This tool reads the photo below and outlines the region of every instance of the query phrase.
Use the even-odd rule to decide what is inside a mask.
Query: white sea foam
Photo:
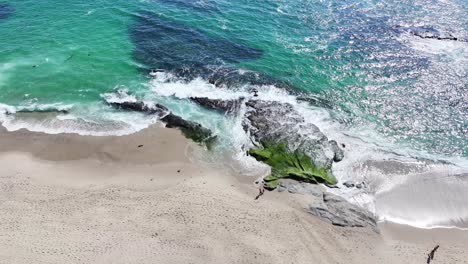
[[[405,182],[385,191],[381,191],[376,194],[376,209],[381,221],[389,221],[404,224],[408,224],[423,228],[434,228],[444,226],[466,227],[468,216],[468,206],[466,202],[468,195],[466,191],[468,188],[468,171],[447,166],[443,166],[437,165],[428,172],[408,175]]]
[[[50,134],[69,133],[73,133],[83,135],[103,136],[112,135],[124,135],[134,133],[147,127],[157,122],[157,118],[149,118],[140,114],[113,111],[104,105],[100,104],[81,106],[75,106],[67,104],[56,103],[52,104],[44,104],[33,103],[14,107],[9,105],[0,104],[0,123],[9,131],[16,131],[21,129],[25,129],[36,132],[42,132]],[[72,114],[67,112],[73,110]]]
[[[137,98],[135,96],[128,93],[128,89],[124,88],[120,88],[122,89],[118,89],[114,92],[107,93],[101,94],[101,96],[106,102],[110,103],[114,103],[133,102],[137,102]]]
[[[9,114],[13,114],[16,113],[16,108],[12,106],[0,103],[0,117],[3,116],[5,116]]]
[[[213,99],[222,99],[227,100],[232,99],[236,99],[240,97],[246,97],[250,96],[248,92],[241,90],[238,91],[220,88],[207,82],[201,78],[197,78],[189,82],[175,77],[174,75],[164,72],[156,72],[154,78],[150,83],[150,87],[157,95],[165,97],[172,96],[180,99],[184,99],[192,97],[207,97]]]
[[[404,35],[400,37],[400,41],[407,44],[410,47],[418,51],[433,55],[444,55],[448,57],[455,62],[468,61],[468,44],[467,42],[448,40],[427,39],[411,36]]]
[[[61,112],[70,111],[74,105],[70,104],[55,103],[49,104],[39,104],[35,102],[30,104],[16,107],[16,111],[22,111],[37,112],[54,111]]]

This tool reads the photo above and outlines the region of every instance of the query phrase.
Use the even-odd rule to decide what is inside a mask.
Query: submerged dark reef
[[[2,2],[0,2],[0,20],[2,20],[8,18],[11,14],[15,12],[15,8],[10,4]]]
[[[135,58],[150,67],[168,70],[201,67],[205,67],[208,65],[220,65],[226,63],[237,63],[245,60],[256,59],[262,57],[262,51],[258,49],[253,48],[225,39],[213,36],[192,27],[167,19],[146,12],[141,14],[138,18],[136,23],[130,28],[131,37],[136,47],[134,54]]]
[[[129,29],[130,35],[135,47],[134,58],[145,66],[144,71],[148,72],[152,69],[164,70],[188,81],[200,77],[217,86],[237,87],[245,85],[274,85],[291,91],[296,90],[288,83],[262,73],[237,69],[232,65],[244,61],[258,59],[263,55],[263,51],[226,39],[211,35],[203,31],[163,17],[147,12],[139,14],[136,21]]]

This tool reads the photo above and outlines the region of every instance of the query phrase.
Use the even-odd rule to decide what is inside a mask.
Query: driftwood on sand
[[[259,189],[259,193],[256,197],[255,200],[257,200],[263,195],[265,190],[263,186],[262,185]]]
[[[439,247],[439,246],[438,244],[435,248],[434,246],[434,250],[433,248],[432,251],[428,254],[427,263],[428,264],[432,263],[431,262],[434,258],[435,253]]]

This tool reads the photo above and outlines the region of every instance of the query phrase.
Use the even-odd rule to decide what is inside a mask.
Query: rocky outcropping
[[[340,197],[327,192],[327,190],[324,186],[320,185],[301,182],[289,179],[281,179],[277,188],[278,192],[284,192],[286,191],[290,193],[307,195],[308,206],[305,209],[310,213],[331,222],[334,225],[346,227],[370,227],[377,231],[378,231],[375,216],[363,208],[357,206],[352,204]]]
[[[344,153],[342,149],[340,148],[335,140],[329,140],[330,146],[334,154],[333,159],[333,161],[338,162],[342,161],[344,158]]]
[[[115,108],[130,111],[140,112],[152,115],[157,115],[161,121],[165,123],[166,127],[179,129],[187,137],[197,142],[206,144],[209,148],[216,138],[210,130],[197,123],[185,119],[170,112],[168,108],[160,104],[149,104],[142,101],[139,101],[119,91],[116,95],[121,99],[117,100],[105,100],[108,104]],[[129,100],[122,100],[121,97],[129,97]]]
[[[242,98],[231,100],[213,99],[205,97],[191,97],[190,99],[195,102],[204,107],[208,109],[221,111],[222,112],[230,113],[234,113],[238,112],[242,104],[244,99]]]
[[[202,98],[191,98],[191,100],[207,108],[230,113],[238,112],[244,102],[245,110],[242,123],[244,129],[256,146],[249,150],[249,154],[258,160],[270,165],[272,169],[271,175],[264,178],[266,188],[273,189],[278,186],[278,179],[289,178],[305,182],[315,183],[336,184],[336,180],[333,176],[331,171],[332,163],[341,161],[344,157],[344,153],[335,140],[330,141],[314,124],[306,122],[304,117],[294,109],[291,104],[282,102],[257,100],[253,99],[245,101],[243,98],[225,101],[216,99]]]
[[[375,217],[373,214],[360,207],[359,207],[348,202],[342,198],[333,194],[325,192],[323,195],[322,202],[317,204],[311,204],[308,209],[309,213],[320,217],[328,220],[334,225],[345,227],[371,227],[377,231],[377,225]]]
[[[318,127],[311,123],[305,122],[304,117],[293,108],[291,104],[272,101],[251,100],[246,102],[247,108],[243,124],[244,128],[250,135],[254,141],[260,144],[264,144],[265,142],[282,143],[286,144],[288,150],[301,152],[311,158],[313,164],[319,168],[323,168],[329,171],[334,160],[339,162],[343,157],[343,152],[338,146],[335,141],[330,142],[326,136],[322,133]]]
[[[171,128],[175,128],[180,129],[185,136],[195,141],[196,142],[200,142],[205,143],[209,148],[214,140],[215,140],[216,136],[213,136],[211,130],[204,127],[200,124],[190,121],[184,119],[176,115],[169,113],[160,119],[165,123],[166,123],[166,127]]]

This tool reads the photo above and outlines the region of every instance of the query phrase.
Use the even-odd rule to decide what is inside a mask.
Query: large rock
[[[343,154],[341,150],[335,142],[330,142],[326,136],[322,133],[318,127],[311,123],[307,123],[302,115],[295,110],[291,104],[272,101],[251,100],[246,102],[247,108],[243,124],[244,128],[251,136],[253,140],[259,144],[266,142],[285,143],[290,151],[298,151],[310,157],[313,164],[320,168],[324,168],[329,171],[334,160],[338,161],[342,159]]]
[[[377,231],[377,225],[375,217],[373,214],[362,208],[352,204],[348,202],[342,198],[333,194],[325,192],[323,195],[323,202],[319,204],[314,204],[309,206],[308,211],[312,214],[328,220],[334,225],[346,227],[371,227]]]
[[[330,141],[314,124],[306,122],[303,116],[290,104],[276,101],[250,100],[246,101],[242,98],[235,100],[226,101],[206,98],[190,98],[195,102],[207,108],[228,112],[238,111],[244,101],[246,108],[242,124],[244,129],[257,146],[249,150],[249,154],[258,160],[270,165],[272,169],[271,175],[264,178],[266,188],[275,189],[278,185],[278,179],[288,178],[311,183],[323,183],[335,186],[336,181],[331,172],[332,163],[341,161],[344,157],[344,153],[339,147],[336,141]]]
[[[344,157],[343,151],[334,140],[328,141],[328,138],[322,133],[318,127],[311,123],[307,123],[302,115],[295,110],[291,104],[274,101],[250,100],[245,102],[247,108],[243,121],[244,129],[259,146],[264,142],[277,142],[286,143],[289,150],[298,150],[311,157],[314,164],[322,168],[330,169],[333,162],[340,162]],[[244,102],[243,98],[231,100],[212,99],[204,97],[202,98],[192,97],[191,100],[206,108],[213,109],[225,112],[237,112]]]
[[[330,166],[334,157],[338,160],[342,159],[343,153],[335,141],[328,142],[327,137],[321,132],[319,128],[310,123],[306,123],[302,115],[295,110],[291,104],[274,101],[250,100],[245,102],[247,109],[244,117],[243,126],[246,132],[250,133],[251,137],[258,142],[266,141],[273,142],[278,141],[291,143],[291,149],[296,149],[297,147],[306,148],[310,145],[319,146],[319,148],[326,151],[328,155],[322,160]],[[192,97],[191,100],[206,108],[229,112],[238,111],[244,101],[243,98],[228,100]],[[322,155],[325,151],[320,151]]]

